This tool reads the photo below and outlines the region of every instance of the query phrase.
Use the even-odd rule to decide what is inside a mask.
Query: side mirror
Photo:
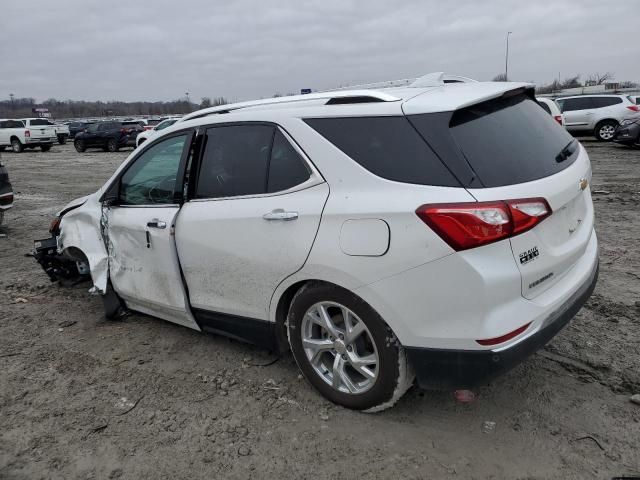
[[[107,191],[102,195],[101,202],[106,206],[112,206],[117,204],[119,196],[119,182],[115,182],[115,183],[111,185]]]

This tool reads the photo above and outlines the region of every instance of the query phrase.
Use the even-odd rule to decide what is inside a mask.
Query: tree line
[[[160,116],[170,114],[185,114],[203,108],[227,104],[229,102],[223,97],[202,97],[200,104],[183,99],[170,101],[148,102],[138,101],[134,102],[112,101],[84,101],[68,100],[62,101],[52,98],[38,104],[34,98],[12,98],[5,100],[0,100],[0,118],[21,118],[37,116],[32,109],[37,108],[47,108],[54,119],[123,116]]]
[[[543,84],[536,86],[536,93],[541,94],[547,94],[566,89],[573,88],[578,88],[599,85],[612,82],[614,78],[614,74],[609,71],[604,73],[597,73],[589,75],[584,82],[581,79],[581,75],[574,75],[563,80],[555,79],[550,83]],[[618,82],[618,88],[637,88],[639,84],[629,81]],[[495,76],[492,80],[499,82],[507,81],[506,74],[502,73]]]

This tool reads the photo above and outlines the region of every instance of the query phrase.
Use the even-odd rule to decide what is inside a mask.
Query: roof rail
[[[278,105],[290,103],[307,102],[317,100],[327,100],[326,104],[342,104],[372,102],[392,102],[399,101],[400,98],[381,92],[362,90],[350,90],[339,92],[331,91],[300,95],[280,97],[236,103],[207,108],[186,115],[179,121],[185,121],[200,118],[214,114],[221,114],[245,108],[274,105]]]
[[[325,92],[359,89],[379,89],[399,87],[411,87],[420,88],[438,86],[449,83],[470,83],[477,82],[476,80],[466,77],[455,75],[449,75],[442,72],[436,72],[427,74],[421,77],[383,81],[379,82],[338,87],[333,89],[320,91]]]

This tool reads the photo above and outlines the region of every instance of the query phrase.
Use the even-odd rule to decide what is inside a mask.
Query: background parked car
[[[614,142],[630,146],[640,146],[640,114],[636,114],[623,120],[618,127],[615,132],[613,140]]]
[[[154,136],[160,131],[172,125],[180,119],[180,117],[176,117],[174,118],[168,118],[160,122],[150,129],[146,129],[137,136],[136,142],[136,146],[140,145],[150,138]]]
[[[1,157],[0,158],[0,225],[3,223],[5,212],[13,206],[14,197],[11,183],[9,181],[9,176],[6,167],[2,166]]]
[[[67,124],[69,129],[70,135],[69,135],[71,139],[74,139],[77,134],[82,132],[92,124],[96,122],[84,121],[78,121],[76,122],[70,122]]]
[[[9,145],[15,153],[20,153],[26,148],[32,149],[39,146],[43,152],[49,151],[56,137],[54,128],[50,125],[48,120],[40,118],[27,118],[29,119],[9,120],[4,120],[0,121],[0,151]]]
[[[567,130],[575,134],[587,134],[594,135],[599,141],[612,141],[618,124],[631,113],[640,111],[640,106],[636,105],[627,95],[582,95],[578,96],[559,98],[556,101],[562,112]]]
[[[543,97],[537,97],[536,100],[539,105],[561,125],[564,126],[564,120],[559,108],[557,104],[551,99]]]
[[[59,144],[64,145],[69,137],[70,136],[70,132],[69,128],[66,124],[53,122],[55,121],[48,120],[49,125],[54,126],[56,136]]]
[[[114,152],[123,147],[128,146],[135,147],[135,141],[138,134],[143,131],[143,127],[136,121],[120,122],[112,121],[93,123],[83,132],[76,134],[74,141],[74,146],[78,152],[83,152],[88,148],[101,148],[106,151]]]

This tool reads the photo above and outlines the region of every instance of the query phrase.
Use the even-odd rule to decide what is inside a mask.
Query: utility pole
[[[509,48],[509,36],[513,33],[510,31],[507,32],[506,41],[506,45],[505,66],[505,81],[508,81],[508,68]]]
[[[15,94],[11,93],[8,95],[10,96],[11,106],[12,112],[14,109],[14,95]]]

